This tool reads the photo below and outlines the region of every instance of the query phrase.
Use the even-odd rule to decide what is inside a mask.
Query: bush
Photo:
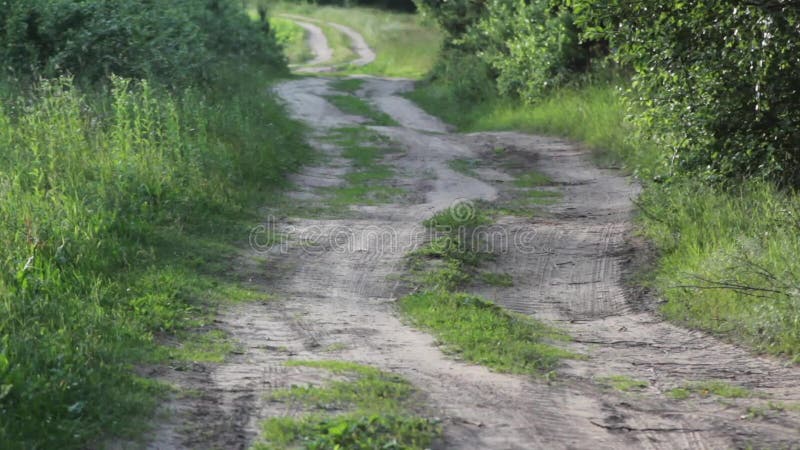
[[[800,186],[800,83],[800,7],[789,1],[759,1],[746,3],[694,0],[679,2],[660,0],[646,3],[615,0],[596,1],[578,0],[576,8],[580,23],[595,35],[606,35],[613,43],[620,61],[633,67],[636,73],[631,96],[645,112],[638,122],[670,148],[670,157],[675,171],[697,174],[709,180],[726,180],[762,176],[786,186]]]
[[[4,61],[4,69],[17,78],[30,79],[71,74],[79,81],[93,83],[104,79],[111,74],[132,78],[150,78],[174,86],[182,86],[191,82],[206,81],[214,76],[216,64],[222,59],[243,57],[272,66],[277,70],[286,66],[280,51],[273,37],[239,11],[232,0],[179,0],[168,2],[152,2],[144,0],[7,0],[2,3],[7,12],[0,18],[0,60]]]
[[[455,61],[452,65],[463,67],[462,72],[475,68],[478,75],[489,74],[489,84],[495,84],[499,94],[509,97],[519,98],[529,103],[541,100],[544,95],[552,89],[574,80],[589,69],[592,59],[606,56],[607,48],[602,41],[580,41],[580,32],[573,20],[571,9],[554,0],[513,1],[493,0],[489,2],[420,0],[421,10],[435,18],[448,34],[448,39],[443,56],[443,61]],[[463,73],[456,72],[446,79],[448,83],[459,83]],[[433,75],[441,77],[441,69]],[[488,66],[491,70],[485,71],[482,66]]]

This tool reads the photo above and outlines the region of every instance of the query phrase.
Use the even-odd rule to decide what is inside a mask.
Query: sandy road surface
[[[384,161],[397,171],[391,185],[407,192],[398,203],[355,207],[339,218],[276,217],[274,223],[288,238],[282,245],[244,249],[232,276],[273,296],[275,300],[223,309],[216,325],[241,342],[241,349],[222,364],[196,364],[176,370],[162,367],[155,375],[194,394],[175,396],[164,408],[167,419],[160,421],[148,448],[245,449],[257,438],[259,421],[269,417],[300,414],[293,407],[264,398],[274,388],[322,382],[330,376],[320,370],[282,365],[291,359],[341,359],[370,365],[405,376],[421,393],[420,413],[443,419],[444,435],[439,448],[468,449],[664,449],[799,448],[800,413],[767,406],[800,402],[800,371],[774,359],[757,357],[709,336],[665,323],[655,312],[655,301],[625,286],[625,277],[646,258],[631,231],[632,199],[639,189],[614,171],[596,168],[582,149],[564,140],[513,133],[457,134],[398,94],[412,87],[409,81],[368,78],[358,94],[394,118],[398,127],[369,127],[390,139],[402,151],[389,154]],[[513,275],[513,287],[471,286],[473,290],[508,308],[553,323],[575,337],[567,348],[585,355],[585,359],[563,361],[555,382],[496,373],[444,354],[430,335],[410,327],[399,318],[392,302],[405,293],[397,277],[403,273],[403,255],[421,243],[425,236],[419,221],[459,201],[503,202],[514,196],[512,172],[536,169],[554,181],[547,189],[561,193],[556,203],[540,208],[533,217],[500,217],[496,257],[489,268]],[[358,126],[366,120],[340,112],[323,98],[333,92],[326,78],[308,78],[284,82],[275,89],[294,116],[316,130],[310,139],[327,158],[294,177],[296,205],[320,203],[326,189],[341,185],[350,167],[338,148],[322,138],[336,127]],[[722,380],[751,389],[752,397],[736,399],[694,396],[686,401],[669,398],[670,389],[703,380]],[[617,374],[648,381],[648,388],[628,394],[608,388],[602,379]],[[448,163],[455,158],[481,161],[473,177],[454,171]],[[281,211],[264,210],[264,220]]]

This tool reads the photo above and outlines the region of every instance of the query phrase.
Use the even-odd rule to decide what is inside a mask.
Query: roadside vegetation
[[[249,21],[237,2],[188,0],[159,4],[137,1],[6,1],[0,24],[0,59],[4,62],[0,81],[0,240],[3,250],[0,274],[0,448],[95,448],[111,437],[135,438],[165,387],[136,375],[135,367],[166,363],[176,367],[198,360],[219,361],[236,345],[212,325],[217,303],[265,298],[263,294],[245,291],[219,276],[228,270],[234,244],[246,240],[248,211],[283,185],[284,176],[309,157],[300,126],[288,119],[267,88],[270,79],[288,74],[280,47],[263,22]]]
[[[289,19],[278,17],[269,17],[269,23],[275,35],[276,40],[283,48],[284,53],[287,59],[290,64],[298,64],[313,59],[313,55],[307,43],[307,34],[304,29]],[[260,20],[257,10],[251,9],[248,11],[252,20]]]
[[[595,150],[603,165],[622,166],[641,181],[645,190],[638,202],[640,232],[656,245],[657,259],[639,279],[667,301],[661,311],[674,321],[750,345],[760,351],[784,355],[796,361],[800,355],[800,274],[797,260],[800,204],[796,192],[800,170],[797,131],[800,127],[797,82],[800,9],[788,2],[753,2],[740,6],[705,1],[632,3],[628,2],[539,0],[528,2],[487,2],[419,0],[420,9],[443,29],[445,40],[439,61],[418,90],[409,96],[428,110],[467,130],[514,129],[560,135],[582,141]]]
[[[416,395],[414,388],[405,380],[399,376],[383,372],[375,368],[342,361],[295,361],[286,364],[293,366],[303,366],[329,371],[339,378],[323,386],[297,386],[272,392],[269,400],[289,404],[295,409],[304,413],[297,416],[272,418],[262,423],[262,434],[259,440],[252,448],[256,450],[295,448],[318,449],[374,449],[379,448],[413,450],[430,448],[432,442],[441,432],[440,427],[434,421],[421,417],[414,411]]]
[[[480,273],[481,262],[493,257],[490,253],[484,252],[480,229],[492,223],[488,215],[471,204],[463,204],[441,211],[423,223],[434,237],[428,243],[408,256],[408,262],[417,288],[415,292],[399,300],[399,309],[415,323],[431,331],[444,345],[445,349],[467,360],[504,372],[553,377],[559,359],[577,356],[555,345],[568,340],[568,336],[557,330],[532,318],[510,312],[487,299],[466,292],[466,285],[475,278],[488,277],[487,283],[505,285],[513,282],[508,276]]]

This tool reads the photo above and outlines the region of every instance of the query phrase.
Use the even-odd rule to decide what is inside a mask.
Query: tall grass
[[[193,239],[213,235],[220,226],[240,216],[256,195],[280,185],[286,172],[292,170],[308,155],[297,126],[288,120],[253,70],[236,71],[204,94],[190,88],[172,95],[147,83],[116,78],[106,95],[84,95],[67,79],[43,81],[33,95],[4,101],[0,108],[0,240],[3,249],[0,274],[0,448],[79,448],[103,435],[124,432],[152,406],[157,386],[132,374],[131,365],[160,357],[157,336],[176,333],[203,323],[197,294],[195,261],[186,249],[200,247]]]
[[[639,201],[638,223],[640,232],[655,244],[658,254],[652,268],[640,274],[641,282],[651,287],[667,301],[662,310],[666,317],[684,325],[708,331],[768,353],[781,354],[796,360],[800,358],[800,266],[796,257],[800,248],[800,198],[796,193],[781,191],[761,180],[742,180],[736,185],[711,185],[684,178],[670,178],[669,151],[650,140],[625,119],[629,113],[622,95],[622,84],[602,80],[559,90],[535,105],[524,105],[509,99],[471,101],[456,94],[457,88],[445,83],[424,83],[408,96],[427,110],[467,131],[515,130],[561,136],[580,141],[592,149],[603,162],[620,162],[644,184],[644,192]]]

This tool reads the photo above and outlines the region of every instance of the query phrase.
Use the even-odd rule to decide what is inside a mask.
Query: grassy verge
[[[0,262],[0,448],[83,448],[108,436],[135,436],[163,388],[134,374],[133,366],[164,362],[178,365],[187,360],[220,360],[232,345],[224,334],[214,330],[212,316],[217,303],[264,296],[243,291],[217,276],[229,271],[234,244],[247,240],[247,210],[282,185],[285,174],[298,166],[308,154],[299,125],[287,119],[283,110],[264,87],[269,75],[255,66],[232,70],[202,94],[193,89],[170,93],[146,84],[117,79],[109,96],[83,94],[67,80],[46,82],[29,98],[7,99],[0,108],[0,244],[4,250]]]
[[[345,8],[283,2],[274,4],[273,9],[276,13],[290,13],[341,24],[350,27],[362,34],[369,45],[376,53],[377,57],[375,61],[365,66],[348,68],[344,72],[389,76],[420,78],[433,67],[442,41],[441,35],[432,24],[425,23],[418,15],[392,12],[377,9],[357,7]]]
[[[429,448],[431,443],[440,433],[439,426],[427,419],[420,417],[413,412],[414,389],[408,382],[397,376],[366,366],[340,361],[291,361],[289,365],[311,367],[330,371],[344,380],[331,381],[325,386],[294,387],[274,392],[270,395],[271,400],[295,404],[308,413],[297,417],[283,417],[270,419],[263,423],[261,440],[253,446],[254,450],[278,449],[299,447],[310,448],[332,448],[365,449],[386,448],[419,449]]]
[[[648,272],[640,274],[640,282],[655,289],[667,302],[662,310],[667,317],[686,326],[706,330],[766,352],[785,355],[795,360],[800,357],[800,267],[797,261],[800,208],[800,199],[796,194],[780,191],[769,184],[748,179],[734,187],[712,186],[690,179],[672,179],[665,183],[658,181],[670,173],[666,152],[647,140],[625,120],[626,112],[619,83],[598,82],[576,88],[565,88],[535,105],[523,105],[507,100],[494,100],[469,104],[457,96],[450,87],[434,83],[423,84],[409,96],[427,110],[467,131],[496,130],[517,130],[568,137],[586,143],[603,162],[623,165],[644,184],[644,192],[638,202],[640,214],[637,219],[641,233],[655,243],[659,256]],[[461,171],[471,170],[467,163],[458,163]]]
[[[551,374],[560,359],[577,356],[552,344],[567,340],[567,336],[555,329],[528,317],[510,312],[481,297],[458,291],[475,276],[481,276],[478,270],[482,261],[492,256],[481,251],[481,242],[474,239],[477,231],[491,220],[479,210],[461,208],[457,206],[439,213],[424,223],[437,237],[409,256],[409,262],[419,287],[418,292],[399,300],[399,307],[413,322],[432,331],[447,349],[470,361],[485,365],[498,371],[529,374]],[[498,280],[504,286],[513,282],[507,277],[497,276]]]

